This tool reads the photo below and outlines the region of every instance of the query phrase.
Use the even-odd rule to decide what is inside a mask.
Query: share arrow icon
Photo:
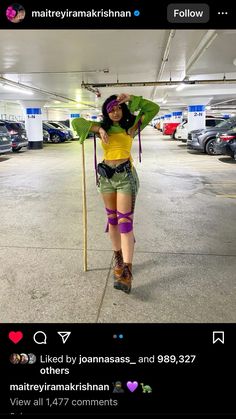
[[[60,331],[57,332],[62,339],[63,344],[65,344],[71,333],[71,332],[62,331],[58,332]]]

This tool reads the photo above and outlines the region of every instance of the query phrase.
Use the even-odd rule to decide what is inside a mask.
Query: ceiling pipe
[[[188,73],[191,68],[196,62],[204,53],[209,47],[218,35],[217,30],[208,30],[201,40],[194,52],[189,59],[186,65],[185,71],[185,75]],[[164,71],[166,64],[168,60],[171,44],[172,41],[175,35],[176,30],[171,30],[169,35],[162,62],[160,70],[158,74],[157,81],[160,81]],[[175,82],[170,81],[169,83],[165,81],[164,85],[177,84],[177,85],[185,83],[186,84],[201,84],[200,81],[194,81],[194,83],[189,82],[188,77],[189,76],[185,76],[185,78],[181,81]],[[156,90],[156,86],[153,91],[152,98],[155,98]],[[214,81],[210,81],[213,83],[218,83]],[[161,85],[160,83],[155,86]],[[204,82],[203,80],[203,84],[205,84]]]
[[[223,106],[225,107],[211,105],[211,110],[221,110],[219,111],[223,110],[228,111],[226,110],[231,111],[231,110],[234,111],[236,110],[236,106],[233,106],[231,105],[227,107]]]
[[[177,30],[171,30],[169,34],[165,49],[162,60],[161,66],[157,75],[157,81],[160,81],[164,72],[164,71],[166,64],[168,61],[171,45],[171,43],[175,35],[176,31]],[[153,89],[152,98],[154,98],[156,93],[156,88]]]
[[[122,87],[134,87],[157,86],[166,86],[175,85],[186,84],[186,86],[198,85],[211,84],[236,84],[236,79],[218,79],[214,80],[197,80],[175,81],[158,81],[136,82],[128,82],[124,83],[120,82],[106,83],[83,83],[83,87],[81,84],[81,87],[86,88],[90,87],[95,88],[99,88]]]
[[[170,49],[171,47],[171,43],[175,35],[176,31],[177,30],[171,30],[168,38],[164,53],[162,60],[161,66],[157,77],[157,81],[159,81],[160,80],[162,76],[167,62],[168,62]]]
[[[212,105],[210,106],[218,106],[218,105],[226,103],[235,101],[236,99],[235,98],[231,98],[233,99],[230,99],[222,101],[215,103]]]
[[[101,94],[99,90],[98,89],[88,85],[84,85],[86,84],[82,81],[81,86],[81,88],[83,88],[90,91],[96,95],[97,97],[101,97]]]

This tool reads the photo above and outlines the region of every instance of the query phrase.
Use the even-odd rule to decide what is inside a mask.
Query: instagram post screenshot
[[[0,5],[0,384],[1,394],[0,417],[162,417],[236,417],[234,378],[236,374],[236,25],[233,6],[227,1],[219,7],[211,0],[204,2],[158,2],[150,4],[143,0],[122,0],[115,4],[102,1],[57,3],[50,0],[37,2],[3,0]]]

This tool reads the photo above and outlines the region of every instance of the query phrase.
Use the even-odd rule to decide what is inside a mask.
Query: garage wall
[[[57,121],[70,119],[69,118],[69,114],[70,114],[68,110],[58,109],[44,108],[43,119],[48,120],[53,120]]]
[[[19,104],[8,102],[0,102],[0,119],[19,120],[24,120],[24,111],[21,105]],[[69,111],[67,110],[53,109],[47,108],[43,108],[43,120],[65,120],[69,118]]]
[[[19,120],[24,120],[23,111],[22,106],[17,104],[9,102],[0,102],[0,119]]]

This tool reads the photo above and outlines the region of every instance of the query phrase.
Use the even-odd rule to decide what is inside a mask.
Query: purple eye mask
[[[117,100],[113,100],[107,104],[106,109],[108,113],[110,113],[114,107],[119,105],[119,102]]]

